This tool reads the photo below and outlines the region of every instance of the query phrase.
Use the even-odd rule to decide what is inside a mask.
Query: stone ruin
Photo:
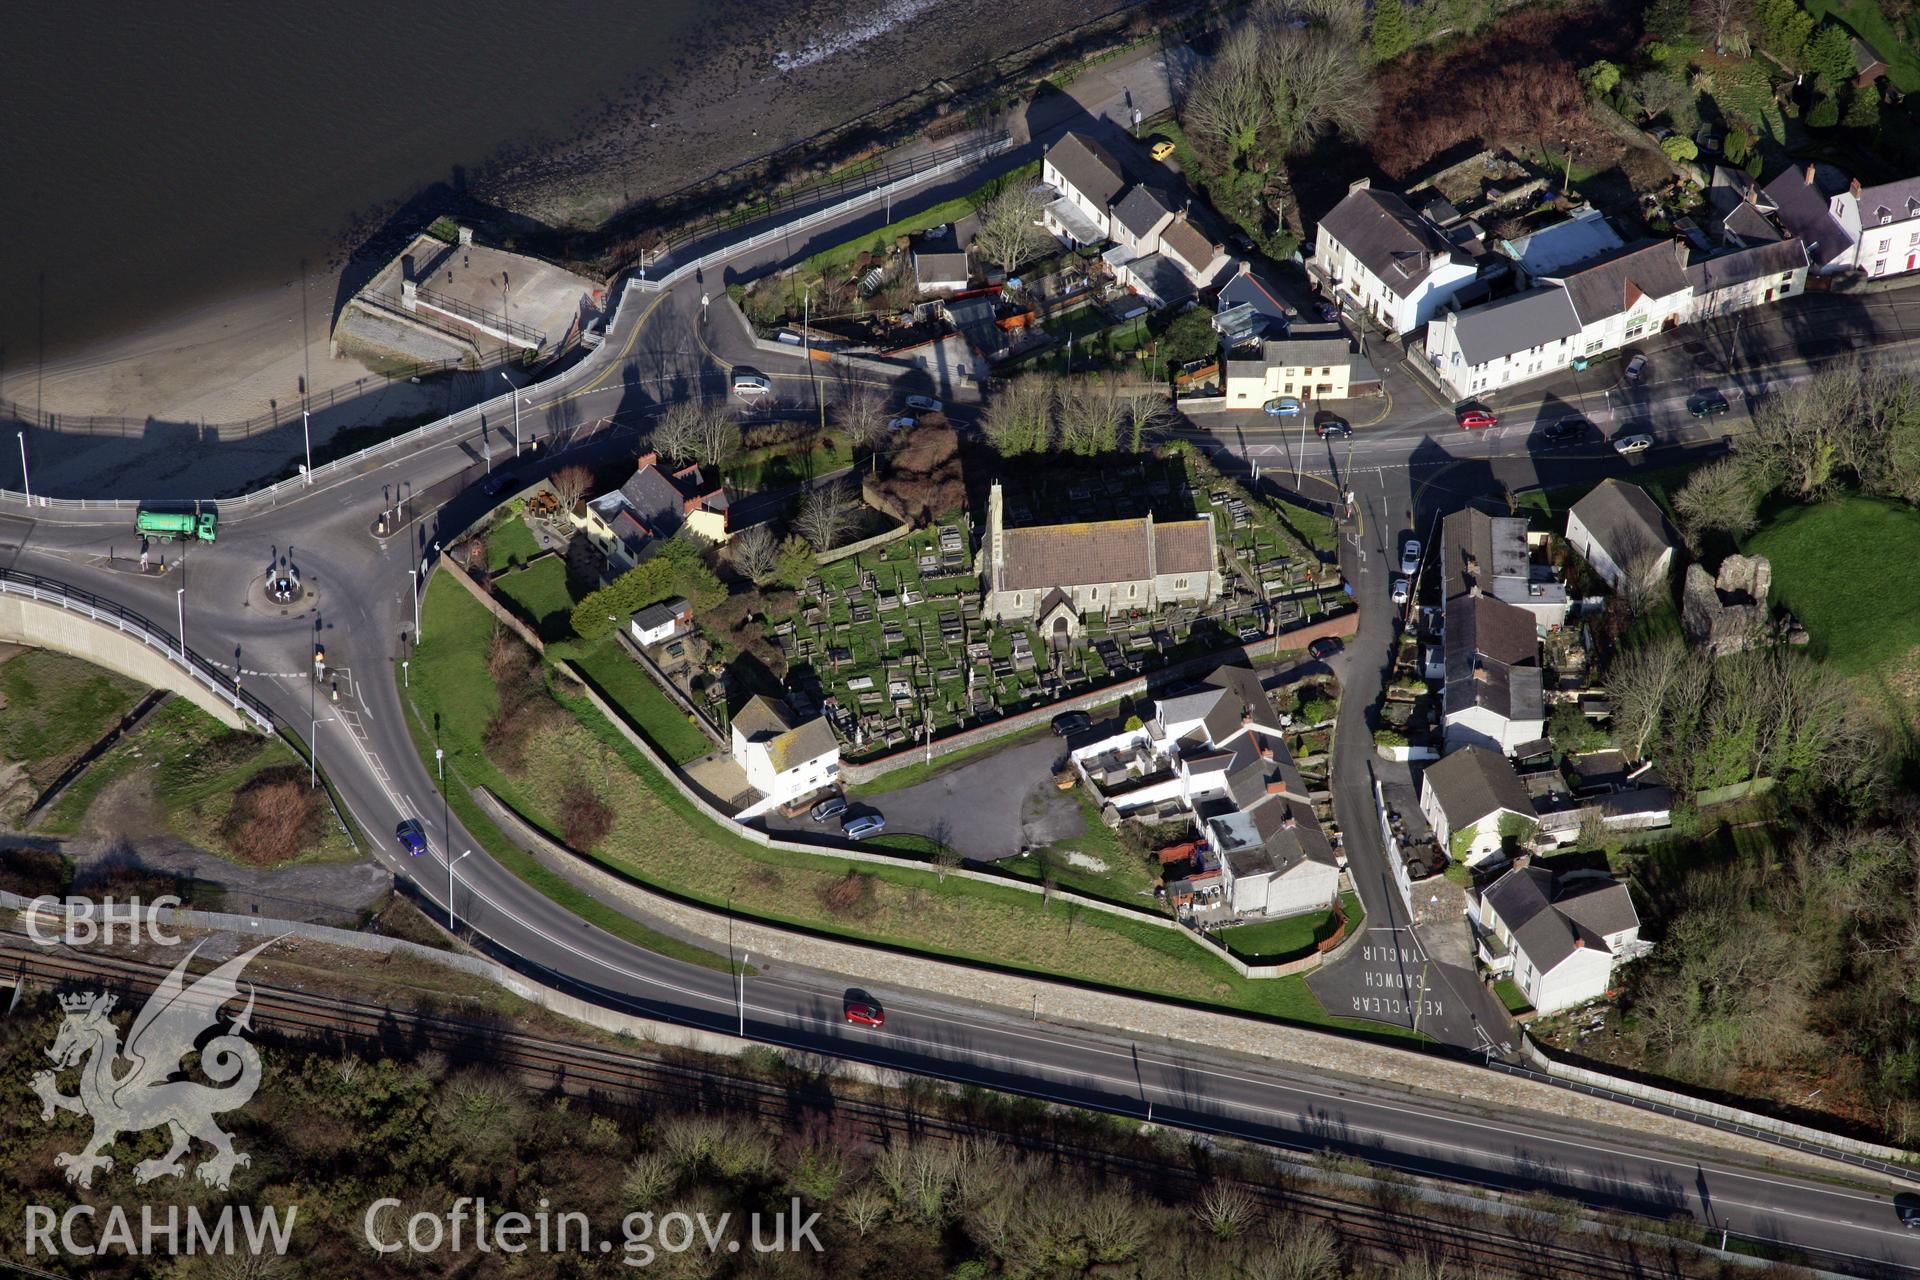
[[[1682,624],[1690,643],[1714,655],[1733,653],[1781,638],[1793,643],[1806,643],[1805,631],[1786,618],[1776,628],[1768,602],[1771,583],[1771,566],[1766,557],[1732,554],[1723,561],[1716,576],[1711,578],[1698,563],[1687,566],[1683,587]]]

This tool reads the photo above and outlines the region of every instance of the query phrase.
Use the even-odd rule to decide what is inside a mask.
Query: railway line
[[[1602,1280],[1759,1274],[1764,1262],[1720,1253],[1680,1234],[1660,1235],[1622,1223],[1569,1221],[1566,1204],[1547,1209],[1492,1199],[1477,1207],[1413,1182],[1317,1170],[1299,1158],[1243,1144],[1228,1149],[1201,1127],[1175,1122],[1157,1127],[1191,1135],[1192,1159],[1174,1164],[1143,1130],[1129,1135],[1105,1125],[1100,1146],[1076,1130],[1069,1110],[1051,1106],[1013,1116],[951,1096],[925,1106],[881,1100],[864,1089],[801,1074],[786,1082],[725,1073],[661,1054],[562,1040],[477,1019],[251,982],[254,1028],[261,1039],[305,1051],[377,1052],[398,1058],[430,1053],[503,1073],[538,1091],[561,1091],[621,1110],[694,1109],[748,1116],[788,1131],[813,1126],[882,1148],[901,1143],[995,1140],[1028,1155],[1127,1180],[1138,1189],[1176,1203],[1196,1203],[1210,1182],[1230,1181],[1267,1210],[1325,1223],[1357,1255],[1385,1264],[1423,1256],[1491,1277],[1583,1276]],[[26,989],[103,988],[122,996],[122,1008],[154,989],[171,969],[165,964],[35,945],[15,933],[0,934],[0,971]],[[1893,1276],[1904,1272],[1851,1269],[1845,1274]]]

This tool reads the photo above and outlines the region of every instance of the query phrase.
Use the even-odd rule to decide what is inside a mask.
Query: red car
[[[1497,425],[1497,416],[1489,410],[1474,408],[1460,411],[1457,419],[1460,427],[1467,430],[1490,428]]]
[[[848,1002],[845,1007],[845,1018],[850,1023],[877,1028],[884,1026],[884,1015],[879,1006],[870,1003]]]

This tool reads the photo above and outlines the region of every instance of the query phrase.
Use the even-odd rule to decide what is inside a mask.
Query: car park
[[[1311,658],[1318,661],[1325,661],[1341,652],[1343,648],[1343,642],[1338,637],[1321,637],[1310,644],[1308,652]]]
[[[411,856],[417,857],[427,853],[428,845],[423,826],[417,819],[409,818],[397,824],[395,835],[403,850]]]
[[[1647,357],[1643,354],[1635,353],[1629,359],[1624,370],[1624,378],[1629,383],[1640,383],[1644,378],[1648,363]]]
[[[810,809],[810,819],[816,823],[822,823],[842,816],[847,812],[848,804],[844,797],[836,795],[819,801]]]
[[[906,407],[923,413],[938,413],[943,412],[943,403],[939,400],[931,397],[916,395],[905,396],[904,403]]]
[[[1051,722],[1052,731],[1056,736],[1065,737],[1089,730],[1092,726],[1092,717],[1084,711],[1068,711],[1056,715]]]
[[[1302,404],[1296,397],[1282,396],[1266,402],[1263,408],[1267,416],[1280,417],[1291,417],[1299,415],[1302,410]]]
[[[1490,428],[1497,425],[1498,418],[1492,411],[1481,408],[1468,408],[1458,411],[1457,420],[1460,427],[1469,430]]]
[[[1415,574],[1419,567],[1422,549],[1422,544],[1418,539],[1410,538],[1404,542],[1400,565],[1402,573],[1409,575]]]
[[[1316,422],[1315,430],[1321,440],[1352,437],[1352,427],[1348,422],[1337,417],[1327,417]]]
[[[885,829],[884,817],[877,813],[867,813],[843,820],[842,834],[850,839],[860,840],[883,833]]]
[[[1591,425],[1585,418],[1577,416],[1567,416],[1549,424],[1542,429],[1542,436],[1548,443],[1557,444],[1575,443],[1586,438]]]
[[[884,1024],[884,1012],[877,1004],[867,1001],[848,1000],[844,1007],[845,1020],[849,1023],[880,1029]]]
[[[1398,577],[1393,580],[1391,588],[1391,601],[1397,605],[1403,605],[1407,603],[1411,594],[1411,585],[1409,579],[1402,577]]]
[[[1698,418],[1730,412],[1730,405],[1725,396],[1714,389],[1695,393],[1688,401],[1688,410],[1693,417]]]
[[[1652,447],[1655,441],[1652,435],[1641,433],[1618,436],[1612,441],[1612,446],[1616,452],[1623,454],[1631,454],[1644,451]]]

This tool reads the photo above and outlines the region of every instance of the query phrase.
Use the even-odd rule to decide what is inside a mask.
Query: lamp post
[[[303,437],[305,445],[306,463],[306,484],[311,485],[313,468],[311,453],[310,415],[307,409],[303,407],[302,411],[303,427]]]
[[[739,1035],[744,1039],[744,983],[745,969],[750,960],[750,953],[743,953],[738,974]]]
[[[473,853],[471,848],[455,858],[450,858],[447,865],[448,873],[448,903],[449,933],[455,932],[456,926],[454,903],[454,868],[457,863]]]
[[[500,375],[510,388],[510,396],[513,400],[514,418],[515,452],[516,459],[520,456],[520,399],[517,393],[519,389],[510,381],[505,370],[501,370]]]
[[[410,581],[413,600],[415,623],[414,632],[416,645],[422,637],[420,617],[420,607],[418,581],[418,570],[409,568]]]
[[[309,745],[310,767],[310,790],[317,788],[317,723],[325,722],[320,718],[312,717],[310,726]]]
[[[24,428],[18,434],[18,441],[22,464],[23,492],[28,505],[31,506],[31,493],[28,469],[27,453],[24,435]]]
[[[185,589],[184,585],[176,589],[178,617],[178,630],[181,660],[184,666],[188,661],[187,648],[185,643],[184,620],[184,593]]]

